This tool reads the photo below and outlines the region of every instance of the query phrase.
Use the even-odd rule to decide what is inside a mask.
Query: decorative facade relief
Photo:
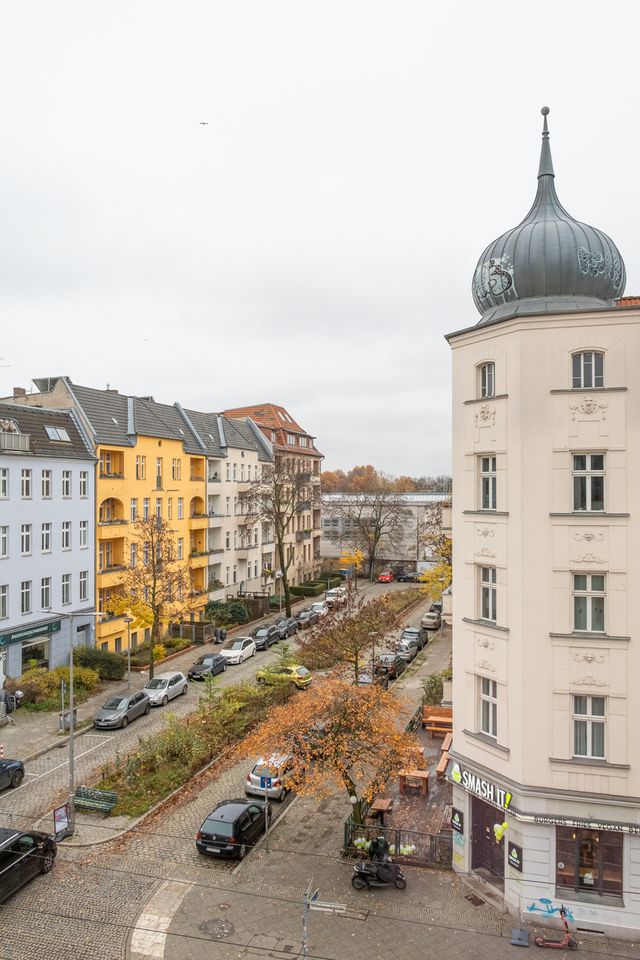
[[[491,551],[485,547],[485,548],[476,551],[475,554],[476,557],[481,557],[491,559],[495,559],[495,553]]]
[[[572,560],[573,563],[591,563],[602,564],[606,562],[605,558],[602,557],[597,554],[593,553],[586,553],[579,557],[573,557]]]
[[[496,534],[493,529],[486,527],[477,528],[477,534],[482,537],[492,537]]]
[[[596,532],[589,530],[582,533],[577,532],[573,534],[573,539],[577,541],[583,540],[589,542],[594,541],[601,542],[606,538],[602,532]]]
[[[477,641],[478,646],[490,650],[495,650],[495,645],[494,641],[484,637],[479,637]]]
[[[588,416],[596,414],[600,411],[602,420],[606,420],[606,413],[608,406],[608,402],[604,399],[586,395],[579,399],[570,401],[569,406],[572,413],[572,420],[575,422],[578,412]]]
[[[483,670],[488,672],[495,673],[496,668],[487,660],[483,660],[476,663],[476,669]]]
[[[596,662],[600,664],[606,662],[606,657],[603,655],[597,655],[591,652],[581,653],[575,652],[573,659],[577,662],[585,662],[589,664]]]
[[[478,409],[475,415],[475,422],[476,426],[482,426],[495,425],[495,417],[496,413],[495,408],[490,407],[488,404],[482,404]]]
[[[599,680],[592,675],[587,675],[580,679],[572,681],[572,686],[583,686],[604,687],[608,685],[604,682]]]

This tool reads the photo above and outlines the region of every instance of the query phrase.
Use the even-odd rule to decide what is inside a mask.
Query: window
[[[479,388],[480,398],[489,398],[495,396],[495,365],[492,361],[479,366]]]
[[[8,468],[4,467],[0,469],[0,498],[4,499],[8,498],[9,494],[9,472]]]
[[[288,433],[287,436],[287,444],[290,445],[296,445],[296,436],[292,434]]]
[[[230,567],[228,566],[226,567],[225,568],[225,582],[228,587],[230,584]]]
[[[48,610],[51,606],[51,577],[46,577],[41,579],[41,600],[40,605],[42,610]]]
[[[62,498],[71,498],[71,470],[62,470]]]
[[[245,480],[245,465],[243,462],[240,466],[240,482],[244,482]]]
[[[230,532],[226,530],[225,537],[225,548],[226,550],[230,549]]]
[[[184,556],[184,538],[180,537],[177,540],[177,559],[182,560]]]
[[[138,560],[137,553],[137,543],[130,543],[130,567],[135,568],[137,565]]]
[[[181,480],[181,458],[173,458],[172,463],[172,480]]]
[[[162,489],[163,469],[163,458],[159,457],[156,460],[156,489]]]
[[[599,632],[605,632],[605,576],[601,574],[573,574],[574,622],[573,627],[575,631]]]
[[[486,678],[480,678],[480,728],[481,732],[493,738],[497,738],[497,682]]]
[[[233,480],[236,481],[237,479],[237,463],[234,462],[233,465]]]
[[[122,649],[122,637],[120,636],[121,637],[116,637],[114,643],[114,652],[117,653],[121,653]]]
[[[233,584],[237,584],[237,565],[235,564],[233,565],[233,569],[232,578]]]
[[[149,643],[151,638],[151,628],[148,627],[144,629],[144,643]]]
[[[27,614],[31,612],[31,581],[21,581],[21,614]]]
[[[228,495],[226,498],[226,516],[230,516],[230,501],[231,499]]]
[[[162,518],[162,498],[156,498],[155,505],[155,514],[156,518]]]
[[[604,511],[605,458],[603,454],[574,454],[572,458],[573,468],[573,511]]]
[[[9,553],[9,527],[5,525],[0,526],[0,557],[3,558],[8,557]]]
[[[300,437],[299,440],[299,445],[302,447],[307,447],[308,445],[307,438],[305,437]]]
[[[497,572],[495,567],[480,567],[481,596],[481,618],[487,620],[495,622],[497,618],[496,599],[496,576]]]
[[[172,519],[172,498],[170,497],[168,498],[167,499],[167,519],[170,520]]]
[[[88,598],[88,571],[81,571],[79,575],[79,597],[80,601],[86,601]]]
[[[31,483],[32,471],[29,469],[21,469],[21,498],[26,499],[31,498]]]
[[[622,896],[622,886],[623,878],[622,870],[623,834],[611,831],[599,831],[567,827],[556,827],[556,883],[558,887],[599,896]]]
[[[254,578],[257,578],[258,576],[258,560],[254,561]]]
[[[177,519],[181,520],[184,516],[184,501],[182,497],[177,497]]]
[[[481,492],[481,509],[486,510],[497,510],[497,496],[496,456],[482,456],[480,460]]]
[[[79,547],[83,549],[88,547],[88,521],[82,519],[79,524]]]
[[[8,585],[0,585],[0,619],[8,619],[8,592],[9,588]]]
[[[133,649],[137,648],[138,644],[138,635],[137,631],[135,631],[131,633],[131,648]]]
[[[109,646],[108,641],[106,641],[101,643],[100,648],[102,652],[109,652]]]
[[[54,441],[71,442],[69,435],[66,429],[61,427],[45,426],[45,430],[49,439]]]
[[[41,495],[43,499],[50,499],[51,497],[52,470],[46,469],[41,472]]]
[[[137,498],[131,498],[130,505],[130,522],[135,522],[137,518],[138,503]]]
[[[226,480],[229,481],[230,479],[230,463],[227,462],[226,465]]]
[[[145,566],[149,566],[150,554],[150,545],[148,541],[145,541],[143,545],[143,563]]]
[[[31,553],[31,537],[32,529],[31,524],[21,524],[21,555],[27,555]]]
[[[63,605],[70,604],[71,600],[71,574],[67,573],[62,575],[62,582],[61,601]]]
[[[52,523],[43,523],[41,527],[41,551],[48,554],[51,550],[51,537]]]
[[[100,453],[100,471],[101,475],[111,476],[113,472],[112,467],[112,456],[110,451]]]
[[[146,477],[146,456],[136,456],[136,479],[140,480],[144,480]]]
[[[589,351],[573,354],[572,359],[572,385],[574,389],[585,388],[589,389],[604,387],[604,381],[603,372],[604,356],[602,353]]]
[[[61,547],[63,550],[67,550],[71,549],[71,521],[64,521],[62,524],[62,536]]]
[[[143,519],[149,519],[149,507],[150,503],[149,498],[143,498]]]
[[[79,474],[79,498],[88,498],[88,471],[82,470]]]

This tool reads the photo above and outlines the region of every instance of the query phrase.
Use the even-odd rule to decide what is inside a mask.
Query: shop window
[[[27,643],[23,643],[21,652],[22,658],[22,672],[39,667],[49,668],[49,642],[46,638]]]
[[[556,827],[556,883],[559,888],[602,896],[622,897],[622,869],[623,835],[614,832]]]

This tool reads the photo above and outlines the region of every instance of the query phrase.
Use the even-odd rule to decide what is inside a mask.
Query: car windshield
[[[260,777],[265,777],[274,776],[277,772],[273,768],[266,764],[256,764],[253,769],[252,772],[255,776]]]
[[[298,617],[300,619],[304,619],[308,618],[311,614],[311,611],[304,611],[300,613],[299,612]]]
[[[384,654],[379,657],[380,662],[387,663],[392,662],[395,660],[395,656],[392,654]]]
[[[224,837],[231,838],[233,835],[233,823],[212,818],[207,818],[204,823],[202,828],[203,832],[218,834]]]
[[[227,641],[222,649],[229,650],[241,650],[243,647],[243,638]]]
[[[264,636],[268,634],[269,630],[268,628],[262,628],[257,631],[256,632],[255,636],[258,637]]]
[[[199,658],[194,666],[207,666],[213,663],[216,657],[212,655]]]
[[[103,709],[110,710],[115,710],[126,707],[127,702],[126,698],[111,698],[104,705]]]
[[[161,689],[167,686],[167,680],[160,679],[158,678],[154,678],[144,685],[146,689]]]

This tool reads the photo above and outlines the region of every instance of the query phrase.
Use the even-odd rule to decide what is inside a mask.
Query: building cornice
[[[601,633],[588,632],[559,633],[549,632],[549,637],[553,639],[558,639],[570,641],[578,641],[582,642],[586,640],[594,640],[601,641],[605,644],[609,642],[630,642],[631,636],[614,636]]]
[[[628,391],[628,387],[624,386],[613,386],[609,387],[589,388],[560,388],[552,389],[549,391],[551,395],[586,394],[617,392],[624,392]]]
[[[543,326],[552,329],[560,326],[564,328],[589,325],[601,326],[612,320],[624,323],[640,322],[640,311],[637,305],[631,305],[627,307],[616,307],[605,310],[580,309],[568,311],[564,313],[550,313],[532,314],[493,320],[463,328],[444,335],[445,340],[453,347],[458,346],[453,341],[466,336],[470,341],[474,339],[486,340],[491,333],[498,335],[508,332],[528,332]]]
[[[549,517],[554,518],[572,518],[576,520],[580,520],[580,518],[587,518],[591,523],[593,519],[602,518],[630,518],[630,513],[612,513],[600,511],[592,512],[580,511],[578,512],[569,512],[549,513]]]
[[[591,768],[596,767],[610,769],[631,770],[631,766],[628,764],[613,763],[602,759],[590,758],[560,758],[548,757],[550,763],[577,766],[585,766]]]
[[[494,630],[503,633],[509,633],[510,629],[507,627],[501,626],[489,621],[482,619],[474,619],[466,617],[462,617],[463,622],[467,623],[487,629]]]
[[[476,398],[463,401],[463,405],[484,404],[497,400],[506,399],[510,396],[506,393],[502,394],[496,395],[490,397]]]
[[[465,515],[477,516],[485,518],[490,517],[508,517],[510,513],[506,511],[484,510],[464,510],[461,512]]]
[[[508,757],[510,753],[510,748],[504,746],[496,742],[493,738],[481,733],[471,731],[467,729],[463,729],[462,733],[467,737],[478,742],[492,750],[496,750],[501,754]]]

